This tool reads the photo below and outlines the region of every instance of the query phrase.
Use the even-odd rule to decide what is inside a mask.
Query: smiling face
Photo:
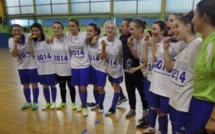
[[[156,34],[159,38],[159,36],[163,36],[164,30],[163,32],[158,24],[153,24],[152,27],[152,31],[151,29],[152,34]]]
[[[76,35],[78,32],[80,28],[78,25],[77,27],[77,25],[74,21],[70,21],[68,26],[69,30],[72,34],[72,35]]]
[[[168,29],[168,35],[173,35],[174,34],[174,30],[175,26],[176,16],[174,15],[170,15],[166,24]]]
[[[87,29],[87,36],[88,38],[92,38],[99,32],[96,32],[93,26],[88,26]]]
[[[190,25],[189,27],[190,24],[185,24],[183,23],[179,20],[178,19],[175,23],[174,35],[175,35],[176,40],[179,40],[177,41],[181,40],[185,40],[187,33],[190,29]]]
[[[63,29],[61,25],[57,23],[56,23],[54,24],[53,25],[53,31],[56,36],[61,35],[62,35]]]
[[[134,38],[139,37],[140,34],[141,36],[142,32],[142,28],[140,27],[138,28],[134,22],[132,22],[129,24],[130,33]]]
[[[112,37],[116,35],[116,29],[113,23],[107,23],[105,27],[106,35],[110,37]]]
[[[21,27],[17,26],[13,26],[12,29],[12,33],[14,37],[18,39],[19,38],[20,38],[22,34],[22,30]]]
[[[32,29],[32,34],[36,36],[37,38],[41,38],[41,33],[40,29],[36,27],[32,27],[31,31]]]

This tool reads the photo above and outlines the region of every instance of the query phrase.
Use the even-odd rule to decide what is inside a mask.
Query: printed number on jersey
[[[63,62],[67,63],[68,61],[68,56],[66,55],[54,55],[54,62],[57,63],[65,63]]]
[[[26,52],[24,53],[18,54],[18,59],[21,60],[25,58],[31,57],[30,56],[30,52]]]
[[[43,54],[37,55],[37,58],[38,62],[50,61],[51,59],[51,54],[49,53],[45,53],[47,54]]]
[[[172,78],[174,78],[177,82],[179,80],[182,84],[186,79],[185,75],[186,77],[186,72],[178,70],[179,69],[174,69],[172,74]]]
[[[98,56],[93,55],[89,55],[90,60],[93,61],[99,61],[99,56],[97,55]]]
[[[117,60],[113,59],[107,59],[108,66],[114,68],[117,66]]]
[[[73,49],[72,51],[72,55],[78,58],[85,56],[84,55],[84,50],[82,49]]]

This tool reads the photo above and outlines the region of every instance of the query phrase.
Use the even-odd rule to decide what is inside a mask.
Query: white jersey
[[[122,76],[123,76],[123,68],[122,61],[119,61],[120,55],[122,56],[122,44],[120,40],[116,37],[115,36],[114,41],[108,41],[106,35],[105,37],[101,37],[99,40],[99,53],[100,55],[102,48],[102,44],[100,43],[104,40],[107,45],[106,48],[106,67],[108,75],[109,75],[114,78],[118,78]]]
[[[18,69],[33,69],[37,68],[35,60],[30,54],[29,44],[28,41],[28,37],[32,35],[30,34],[24,34],[25,38],[25,44],[19,44],[18,42],[17,46],[18,52],[17,61],[17,65]],[[12,38],[14,37],[10,38],[8,42],[9,46],[9,48],[10,52],[11,52],[14,46],[14,38]]]
[[[133,45],[133,47],[136,52],[137,56],[139,60],[139,64],[141,64],[145,61],[143,61],[143,56],[144,42],[144,38],[139,40],[138,41],[135,37],[133,40],[134,47]],[[144,76],[146,77],[148,72],[147,69],[148,68],[142,68],[141,70]]]
[[[107,73],[105,72],[107,72],[106,69],[106,64],[105,60],[100,59],[99,56],[99,44],[101,44],[101,39],[100,42],[97,42],[96,45],[93,46],[88,44],[88,49],[90,62],[91,66],[95,68],[95,69],[99,71]]]
[[[193,85],[194,75],[194,63],[201,45],[202,41],[200,38],[194,39],[191,43],[187,44],[180,54],[179,54],[174,58],[175,60],[174,69],[173,67],[172,77],[173,89],[171,90],[171,94],[169,104],[174,108],[179,111],[188,112],[191,98],[192,98]]]
[[[50,44],[47,44],[46,41],[36,41],[38,42],[33,42],[34,53],[37,65],[38,74],[40,75],[55,74],[55,67],[52,59],[52,55],[51,48]]]
[[[53,56],[54,63],[56,70],[56,74],[60,76],[71,76],[70,58],[70,55],[68,45],[68,40],[64,35],[60,40],[56,38],[55,37],[52,45],[51,43],[51,48]]]
[[[87,45],[85,41],[86,37],[86,32],[77,32],[79,33],[75,36],[74,36],[69,32],[67,32],[66,35],[67,38],[69,43],[69,47],[71,55],[71,68],[77,69],[81,69],[86,68],[90,66],[90,62],[89,58]]]
[[[152,80],[153,70],[153,69],[155,65],[153,61],[152,52],[152,48],[151,39],[150,37],[148,46],[147,51],[147,59],[148,57],[147,68],[148,73],[147,77],[148,81],[151,81]]]
[[[171,79],[171,72],[167,72],[164,65],[164,54],[163,41],[159,42],[161,43],[157,43],[157,51],[156,56],[157,60],[156,62],[156,66],[153,70],[152,80],[152,84],[150,88],[150,92],[151,91],[156,94],[161,96],[168,97],[169,99],[170,93],[171,88],[172,90]],[[184,47],[185,46],[184,42],[180,41],[175,43],[170,43],[169,50],[170,58],[173,59],[177,54],[181,52],[181,51]]]

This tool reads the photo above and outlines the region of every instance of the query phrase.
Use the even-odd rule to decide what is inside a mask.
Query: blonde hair
[[[117,28],[116,24],[112,21],[106,21],[104,24],[104,29],[106,29],[108,23],[109,24],[110,23],[114,25],[115,32],[115,36],[117,36]]]

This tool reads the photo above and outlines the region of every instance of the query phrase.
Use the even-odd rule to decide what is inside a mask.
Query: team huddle
[[[125,118],[133,117],[136,113],[136,97],[135,90],[137,89],[141,99],[143,113],[137,128],[145,128],[143,133],[154,133],[157,131],[155,127],[158,116],[158,130],[163,134],[168,133],[168,120],[170,120],[172,127],[172,133],[186,133],[190,134],[201,133],[215,133],[215,62],[215,0],[201,0],[197,5],[196,9],[184,15],[175,13],[170,15],[167,22],[159,20],[154,22],[149,32],[145,30],[147,23],[140,19],[125,18],[121,23],[120,31],[121,35],[119,39],[117,36],[117,25],[112,21],[108,21],[104,24],[105,34],[102,36],[99,26],[94,23],[88,24],[86,32],[80,32],[80,26],[78,21],[74,19],[69,20],[68,27],[69,31],[64,34],[63,31],[64,27],[62,23],[57,21],[52,24],[54,36],[50,37],[44,34],[42,25],[38,23],[34,23],[31,27],[32,33],[22,33],[22,27],[18,24],[11,25],[13,37],[9,39],[9,48],[12,55],[17,58],[17,63],[18,71],[26,102],[22,107],[23,110],[30,108],[33,110],[38,110],[39,82],[43,87],[43,92],[46,103],[43,105],[42,110],[51,109],[60,109],[66,106],[66,85],[68,86],[71,99],[71,105],[73,110],[82,111],[83,116],[88,116],[87,89],[88,84],[93,85],[94,89],[93,91],[95,103],[90,106],[92,110],[98,109],[98,113],[101,114],[106,110],[105,115],[106,116],[116,113],[116,106],[127,100],[120,86],[124,76],[130,109]],[[114,91],[112,103],[110,109],[105,109],[103,105],[105,97],[105,88],[107,76]],[[62,103],[56,106],[57,84],[59,84]],[[76,95],[75,85],[77,86],[82,106],[78,106],[75,101]],[[196,36],[196,32],[200,33],[202,38]],[[33,101],[31,101],[31,91],[33,95]]]

